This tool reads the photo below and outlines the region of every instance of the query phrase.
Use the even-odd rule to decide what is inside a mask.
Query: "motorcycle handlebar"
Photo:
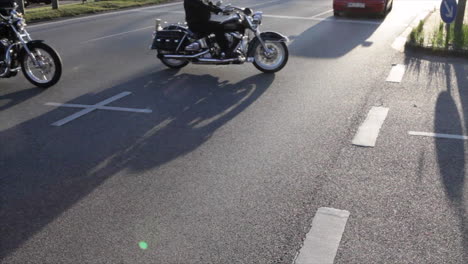
[[[235,11],[240,11],[244,13],[244,14],[249,16],[253,14],[252,9],[248,8],[244,8],[228,5],[223,9],[223,13],[229,14]]]

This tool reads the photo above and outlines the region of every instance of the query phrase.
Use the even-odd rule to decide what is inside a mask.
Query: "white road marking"
[[[403,53],[405,46],[408,37],[412,31],[413,28],[412,27],[408,27],[400,36],[396,38],[394,42],[392,44],[392,48],[393,48]]]
[[[352,142],[353,145],[365,147],[374,147],[376,143],[380,130],[388,114],[389,109],[382,107],[372,107],[368,114],[367,118],[359,128]]]
[[[409,135],[416,136],[434,137],[437,138],[453,139],[464,140],[468,140],[468,136],[460,135],[446,134],[432,133],[424,132],[408,131]]]
[[[367,21],[359,20],[340,19],[334,18],[326,18],[306,17],[289,16],[275,15],[264,15],[264,17],[277,18],[284,19],[288,19],[309,20],[316,21],[323,22],[321,21],[332,22],[340,23],[355,24],[363,24],[376,25],[380,25],[382,22]]]
[[[120,99],[131,94],[131,92],[123,92],[119,94],[105,100],[97,104],[93,105],[69,104],[51,103],[47,103],[44,105],[53,106],[65,107],[86,108],[68,117],[58,121],[50,125],[57,126],[61,126],[74,120],[97,109],[104,110],[124,111],[128,112],[147,113],[153,112],[149,109],[136,109],[130,108],[110,107],[104,106],[110,103]]]
[[[263,5],[268,4],[275,2],[279,2],[282,0],[273,0],[271,1],[265,2],[253,5],[247,6],[250,8],[251,8]]]
[[[326,11],[313,16],[310,18],[316,18],[320,16],[328,13],[333,12],[333,9]]]
[[[121,111],[127,112],[146,113],[152,113],[152,110],[148,109],[141,109],[129,108],[119,107],[99,106],[88,105],[78,104],[71,104],[53,103],[47,103],[44,105],[53,106],[63,107],[76,108],[95,108],[101,110]]]
[[[394,64],[386,80],[388,82],[400,83],[402,80],[406,70],[406,66],[404,65],[398,64]]]
[[[127,10],[111,12],[99,14],[96,14],[82,17],[74,18],[70,18],[58,21],[41,23],[40,24],[28,26],[28,28],[34,28],[38,27],[47,26],[69,22],[83,20],[94,19],[98,17],[113,15],[121,14],[126,13],[137,12],[141,10],[144,10],[162,8],[169,7],[178,5],[182,5],[182,1],[178,2],[153,6],[139,8]]]
[[[141,28],[129,31],[124,32],[111,35],[106,36],[93,39],[82,42],[82,44],[84,44],[101,40],[118,36],[124,35],[130,33],[144,30],[152,28],[154,28],[154,26],[149,26],[147,27]]]
[[[339,19],[335,18],[326,18],[306,17],[291,16],[277,15],[272,15],[264,14],[263,17],[275,18],[284,19],[301,20],[305,20],[320,21],[318,22],[324,21],[342,23],[361,24],[380,25],[382,22],[367,21],[361,20]],[[185,14],[185,12],[181,11],[168,11],[168,13],[181,14]]]
[[[380,22],[369,21],[357,20],[340,19],[332,18],[317,18],[317,16],[333,11],[331,10],[325,12],[312,17],[301,17],[293,16],[271,15],[262,15],[265,17],[283,19],[309,20],[323,22],[321,21],[331,22],[351,24],[360,24],[375,25],[379,25],[382,23]],[[116,34],[88,40],[81,43],[87,43],[95,41],[113,37],[123,35],[134,32],[151,28],[154,26],[148,26],[150,27],[141,28],[129,31]],[[178,14],[185,14],[185,11],[167,11],[167,13]],[[147,10],[138,10],[138,12],[152,12]]]
[[[318,209],[313,221],[311,228],[305,239],[304,244],[293,264],[333,264],[346,224],[350,214],[348,211],[322,207]]]

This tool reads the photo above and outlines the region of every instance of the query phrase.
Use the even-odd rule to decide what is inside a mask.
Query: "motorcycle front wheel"
[[[60,58],[56,51],[46,44],[41,42],[28,44],[31,55],[24,51],[20,59],[22,71],[27,80],[36,86],[42,88],[48,88],[56,84],[60,80],[62,72],[62,63]]]
[[[283,42],[270,42],[266,41],[265,44],[266,47],[269,51],[269,53],[265,51],[265,50],[259,41],[256,41],[254,49],[254,61],[253,63],[256,68],[263,72],[268,73],[274,73],[280,71],[287,63],[289,57],[288,46]]]

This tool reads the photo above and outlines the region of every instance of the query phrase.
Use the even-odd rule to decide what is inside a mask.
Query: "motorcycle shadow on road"
[[[455,61],[450,61],[446,58],[439,59],[438,57],[427,56],[416,53],[408,52],[405,65],[408,65],[408,71],[422,72],[425,73],[422,78],[429,78],[428,83],[428,88],[435,89],[441,87],[442,91],[433,90],[427,91],[431,93],[439,92],[434,111],[434,133],[458,135],[463,135],[468,129],[468,93],[466,89],[467,84],[468,67],[464,66],[466,62],[461,60]],[[459,219],[460,234],[462,239],[463,253],[463,261],[459,263],[468,263],[468,189],[466,185],[466,145],[464,141],[451,139],[435,138],[435,146],[439,170],[441,179],[440,180],[444,188],[445,194],[448,199],[455,214]]]
[[[25,242],[74,205],[92,192],[108,179],[124,169],[139,175],[190,153],[205,143],[213,133],[252,105],[270,87],[276,75],[257,74],[235,83],[220,82],[219,78],[211,75],[177,74],[173,71],[164,70],[143,76],[93,95],[83,95],[72,102],[91,102],[126,91],[132,91],[133,95],[126,99],[131,101],[133,96],[138,97],[134,103],[146,104],[153,109],[153,114],[141,114],[98,111],[58,128],[50,126],[51,121],[64,116],[64,109],[57,109],[0,133],[0,162],[2,173],[0,219],[0,260],[6,259]],[[157,177],[170,178],[175,176],[162,174]],[[65,113],[73,113],[80,110],[73,110]],[[126,214],[118,217],[126,218]],[[152,181],[164,180],[157,178]],[[122,205],[115,204],[116,208]]]
[[[24,90],[15,91],[4,95],[2,91],[0,91],[0,111],[2,111],[12,107],[40,94],[40,93],[44,91],[43,89],[38,88],[34,87],[36,88],[31,88]]]
[[[290,37],[293,41],[289,46],[291,55],[300,57],[321,58],[337,58],[345,55],[354,49],[359,46],[368,47],[372,45],[372,42],[367,41],[372,34],[376,31],[384,20],[362,20],[346,18],[329,18],[311,27],[299,35]],[[345,20],[350,22],[346,24]],[[364,24],[359,22],[365,22]]]

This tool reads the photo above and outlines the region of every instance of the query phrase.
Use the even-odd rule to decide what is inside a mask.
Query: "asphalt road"
[[[149,49],[154,19],[158,17],[171,22],[183,21],[182,5],[143,8],[30,26],[32,37],[45,40],[60,52],[65,67],[62,82],[48,90],[36,89],[21,76],[0,81],[0,195],[0,263],[292,263],[303,242],[318,208],[329,207],[349,211],[350,215],[334,263],[468,263],[468,195],[465,180],[467,159],[464,141],[412,136],[407,131],[467,134],[468,118],[467,66],[464,60],[431,57],[394,50],[391,45],[416,17],[437,5],[437,1],[395,1],[393,11],[384,19],[369,17],[332,17],[331,1],[269,0],[259,1],[243,0],[232,3],[264,11],[263,30],[278,31],[290,37],[290,61],[282,71],[273,75],[262,74],[251,65],[229,66],[209,66],[191,65],[179,71],[167,70]],[[133,93],[110,104],[112,106],[153,110],[150,114],[97,110],[60,127],[50,125],[80,110],[44,105],[49,102],[93,105],[126,91]],[[355,147],[350,142],[372,106],[388,107],[389,112],[374,148]],[[407,65],[402,83],[385,82],[393,64]]]

